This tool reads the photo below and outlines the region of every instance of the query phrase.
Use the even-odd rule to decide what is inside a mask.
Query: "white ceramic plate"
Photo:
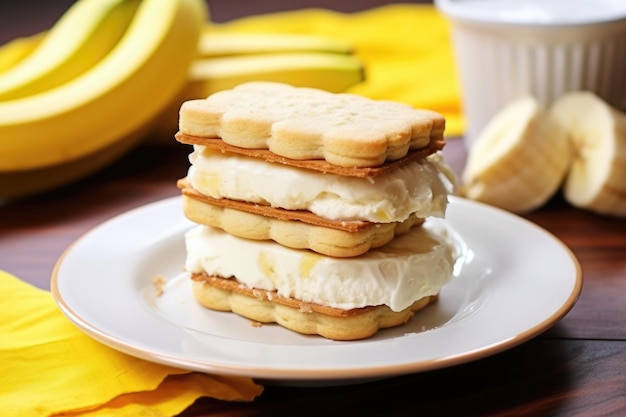
[[[113,348],[147,360],[198,371],[247,376],[279,383],[336,383],[385,377],[446,367],[488,356],[520,344],[546,330],[566,314],[574,304],[581,290],[581,271],[578,262],[564,244],[538,226],[509,213],[467,200],[452,198],[445,224],[456,232],[458,246],[462,251],[452,282],[442,290],[438,301],[418,314],[407,325],[380,331],[375,337],[360,341],[341,342],[297,334],[275,325],[252,326],[250,321],[230,313],[216,312],[200,307],[190,293],[189,282],[181,272],[185,254],[183,233],[193,225],[183,217],[181,198],[175,197],[141,207],[111,219],[84,235],[65,252],[56,265],[51,284],[52,292],[62,311],[84,332]],[[166,278],[163,295],[158,296],[153,280],[158,276]]]

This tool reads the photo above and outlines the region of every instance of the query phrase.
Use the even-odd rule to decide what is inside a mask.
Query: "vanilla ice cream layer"
[[[451,279],[455,258],[455,250],[451,239],[444,233],[435,233],[426,226],[415,228],[384,246],[357,257],[338,259],[303,250],[290,249],[270,241],[255,241],[239,238],[209,226],[197,226],[186,233],[186,245],[187,249],[186,270],[192,273],[205,273],[226,278],[235,278],[247,287],[273,291],[282,296],[341,309],[350,309],[368,306],[386,305],[396,312],[408,307],[415,301],[426,296],[435,295]]]
[[[399,168],[373,178],[356,178],[291,167],[276,163],[269,163],[256,158],[227,153],[196,145],[189,158],[191,163],[187,177],[193,187],[200,192],[214,198],[225,198],[269,205],[290,210],[308,210],[321,217],[332,220],[362,220],[380,223],[404,221],[413,213],[420,217],[443,217],[453,185],[446,175],[449,171],[440,157],[427,158],[411,162]]]

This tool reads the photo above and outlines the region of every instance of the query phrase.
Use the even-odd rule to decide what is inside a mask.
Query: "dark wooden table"
[[[626,416],[626,221],[602,217],[571,207],[557,197],[545,207],[525,217],[551,232],[571,248],[582,266],[584,282],[580,299],[567,316],[544,334],[515,348],[478,361],[450,368],[349,386],[306,388],[267,386],[262,396],[252,403],[231,403],[202,398],[185,412],[185,416],[217,415],[230,416],[277,415],[324,416],[328,415],[425,416]],[[103,221],[132,208],[178,194],[174,181],[186,173],[188,148],[184,146],[165,147],[146,144],[103,171],[78,183],[47,194],[0,206],[0,268],[42,288],[49,288],[49,279],[54,264],[63,251],[78,237]],[[257,11],[270,11],[289,6],[288,1],[256,6],[256,1],[215,2],[215,17],[224,20]],[[466,158],[461,142],[452,138],[445,150],[446,158],[458,173]],[[384,3],[372,1],[361,3],[367,6]],[[241,2],[241,8],[227,7],[226,3],[235,6]],[[303,5],[324,4],[312,1]]]

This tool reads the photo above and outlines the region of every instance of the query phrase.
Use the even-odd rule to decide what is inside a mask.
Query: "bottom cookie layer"
[[[402,325],[411,319],[415,313],[437,300],[437,295],[424,297],[402,311],[396,312],[384,305],[345,310],[318,305],[280,296],[270,291],[252,289],[241,284],[237,280],[208,276],[204,274],[192,274],[193,292],[198,302],[208,308],[221,311],[230,311],[246,318],[262,323],[276,323],[290,330],[304,334],[315,334],[326,338],[338,340],[352,340],[363,339],[374,335],[381,329]]]

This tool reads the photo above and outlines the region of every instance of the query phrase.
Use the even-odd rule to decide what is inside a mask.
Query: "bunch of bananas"
[[[547,108],[541,105],[535,97],[529,96],[517,99],[496,114],[480,134],[469,152],[468,159],[462,178],[461,193],[467,197],[500,207],[515,212],[529,212],[542,206],[557,192],[562,190],[565,200],[574,206],[603,215],[626,218],[626,113],[611,106],[593,93],[586,91],[575,91],[563,95]]]
[[[0,45],[0,199],[13,199],[49,190],[85,177],[111,163],[143,141],[152,138],[174,143],[173,136],[177,129],[178,109],[184,100],[202,97],[245,81],[270,80],[321,88],[335,92],[342,91],[364,79],[363,67],[348,45],[339,40],[299,35],[222,35],[212,28],[205,0],[77,0],[49,30]]]

